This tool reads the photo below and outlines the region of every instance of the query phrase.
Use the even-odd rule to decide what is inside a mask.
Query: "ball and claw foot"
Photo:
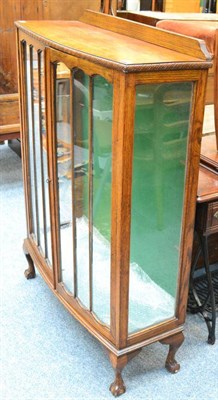
[[[117,397],[121,395],[126,392],[126,388],[125,386],[120,372],[117,372],[115,380],[110,386],[109,390],[110,390],[114,397]]]
[[[173,361],[168,362],[170,361],[166,361],[165,366],[165,367],[169,372],[173,374],[177,373],[180,369],[180,364],[176,362],[178,361],[175,360],[171,360]]]
[[[161,341],[162,344],[169,345],[169,350],[165,364],[165,368],[168,369],[166,370],[173,374],[177,373],[180,369],[180,364],[176,361],[175,356],[176,353],[182,344],[184,340],[184,336],[182,332],[179,332],[179,333],[169,337],[165,338],[162,340]]]
[[[24,271],[24,276],[25,274],[26,279],[31,279],[35,278],[36,275],[35,270],[29,268]]]
[[[29,251],[26,251],[25,247],[23,247],[25,256],[28,263],[28,270],[27,268],[24,272],[24,276],[25,274],[26,279],[31,279],[35,278],[36,275],[34,263],[29,253],[27,252]]]
[[[215,335],[210,336],[209,334],[208,338],[208,342],[207,340],[208,344],[213,345],[215,344]]]

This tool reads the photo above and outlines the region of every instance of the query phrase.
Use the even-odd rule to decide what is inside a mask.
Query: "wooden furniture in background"
[[[218,170],[218,164],[216,148],[216,140],[215,135],[209,135],[202,138],[201,150],[203,154],[201,154],[201,161],[202,165],[200,169],[199,181],[198,190],[198,196],[199,202],[211,202],[216,200],[218,191],[218,182],[217,178]],[[208,251],[210,259],[210,264],[218,263],[218,232],[214,233],[208,239]],[[193,249],[193,255],[192,262],[193,264],[199,245],[198,240],[194,240]],[[197,268],[201,268],[204,267],[204,260],[201,254],[197,261]]]
[[[218,235],[218,175],[202,166],[200,168],[197,199],[197,205],[195,227],[197,245],[195,245],[195,248],[190,277],[190,300],[189,311],[194,312],[200,312],[205,320],[208,328],[208,344],[215,344],[216,309],[215,291],[218,292],[214,285],[213,278],[216,274],[211,272],[211,258],[209,250],[209,246],[210,238]],[[203,260],[204,275],[199,276],[199,273],[196,277],[196,268],[201,255]]]
[[[159,28],[164,29],[193,37],[199,38],[204,40],[208,49],[213,56],[213,65],[212,69],[209,74],[207,95],[206,102],[208,104],[214,103],[214,117],[216,137],[216,148],[218,152],[218,15],[214,14],[217,18],[217,22],[213,21],[200,21],[200,25],[198,20],[188,21],[167,20],[159,21],[156,26]],[[213,89],[211,94],[211,88]]]
[[[35,278],[35,265],[52,291],[64,305],[106,348],[115,371],[115,379],[109,388],[116,397],[126,391],[121,373],[127,362],[145,346],[156,341],[170,346],[165,368],[174,373],[180,370],[175,355],[184,338],[182,331],[185,318],[193,236],[202,125],[207,73],[211,63],[202,50],[200,41],[165,32],[108,15],[86,11],[80,21],[31,21],[17,22],[18,32],[17,38],[22,116],[22,144],[28,235],[24,242],[24,249],[29,265],[25,274],[27,278]],[[64,85],[60,87],[64,75]]]
[[[209,193],[211,196],[211,200],[215,200],[216,192],[218,191],[217,187],[218,165],[218,153],[216,145],[216,134],[207,135],[202,138],[201,151],[201,163],[204,168],[209,172],[204,174],[204,180],[203,177],[203,173],[200,181],[199,192],[198,196],[203,198],[207,200]],[[214,232],[208,239],[208,251],[210,259],[210,263],[218,263],[218,232]],[[200,257],[200,262],[198,262],[198,266],[203,266],[203,261]]]
[[[178,21],[195,21],[214,22],[218,21],[218,15],[216,14],[199,13],[177,12],[172,12],[150,11],[142,11],[137,12],[133,11],[129,12],[125,11],[122,12],[118,11],[118,16],[125,15],[125,18],[153,26],[156,26],[157,22],[165,20]]]
[[[63,20],[74,19],[78,19],[86,8],[98,11],[100,7],[100,0],[82,0],[78,1],[68,0],[17,0],[7,0],[7,2],[2,0],[0,3],[0,54],[0,141],[14,138],[18,138],[20,134],[18,106],[18,81],[17,74],[16,47],[15,28],[14,21],[19,20],[50,20],[59,19]]]
[[[0,95],[0,142],[5,140],[18,138],[20,135],[19,114],[18,95],[19,94],[6,94],[4,95]]]
[[[218,156],[216,136],[215,134],[211,134],[213,135],[208,135],[203,137],[202,139],[201,152],[201,161],[204,166],[213,172],[218,174]]]
[[[164,6],[163,11],[168,12],[174,12],[178,13],[183,12],[192,13],[196,13],[200,12],[200,0],[188,0],[184,1],[178,0],[164,0]]]
[[[205,104],[214,104],[214,120],[217,139],[216,147],[218,150],[218,14],[190,13],[175,13],[155,12],[141,11],[139,12],[118,12],[118,16],[133,21],[158,27],[159,28],[198,38],[204,40],[208,50],[213,56],[213,65],[209,72],[206,95]]]
[[[140,9],[143,10],[162,11],[163,9],[163,1],[165,0],[140,0]],[[127,0],[117,0],[117,10],[121,11],[122,10],[126,10],[127,2]]]
[[[195,12],[196,13],[201,11],[200,8],[200,0],[181,1],[181,0],[142,0],[140,1],[141,9],[144,10],[160,11],[169,12],[184,12],[191,13]],[[127,9],[125,7],[126,0],[118,0],[119,10],[121,9],[121,2],[124,7],[123,9]]]

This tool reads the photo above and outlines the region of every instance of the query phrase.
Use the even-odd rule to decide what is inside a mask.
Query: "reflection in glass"
[[[33,59],[33,50],[32,46],[25,46],[26,50],[26,83],[27,91],[26,89],[27,101],[27,112],[28,134],[29,158],[29,175],[30,183],[31,217],[31,232],[37,243],[38,243],[37,226],[37,208],[36,187],[35,162],[34,134],[34,114],[32,114],[33,108],[33,95],[32,97],[33,89],[33,75],[32,71]]]
[[[26,47],[26,74],[27,96],[27,112],[28,134],[30,180],[31,204],[31,216],[32,224],[31,231],[43,255],[48,262],[49,267],[51,264],[51,240],[50,217],[49,203],[48,180],[47,144],[47,139],[45,119],[45,99],[44,66],[44,56],[42,51],[38,51],[33,47],[24,45],[24,50]]]
[[[81,303],[94,312],[98,319],[105,323],[110,325],[110,261],[111,187],[111,155],[112,101],[112,87],[106,80],[99,76],[89,78],[82,70],[76,70],[74,74],[74,89],[73,93],[74,105],[73,113],[74,117],[74,202],[76,249],[77,289],[77,296]]]
[[[45,257],[49,262],[50,266],[52,261],[51,242],[51,228],[50,215],[49,192],[49,188],[48,181],[49,183],[48,164],[48,140],[46,128],[45,103],[45,97],[44,62],[44,53],[40,51],[39,56],[39,69],[40,73],[39,77],[40,83],[40,91],[39,89],[40,97],[40,106],[39,110],[40,116],[40,140],[41,146],[42,178],[42,187],[43,205],[44,227],[42,234],[44,237],[44,247]]]
[[[93,79],[93,228],[93,306],[93,311],[101,321],[109,325],[110,323],[110,265],[111,255],[110,250],[111,228],[111,168],[112,146],[112,85],[108,83],[105,79],[96,75]]]
[[[56,116],[58,181],[60,233],[61,269],[60,278],[69,292],[78,299],[82,306],[90,310],[104,323],[110,324],[110,269],[111,181],[112,99],[112,86],[103,78],[99,76],[90,77],[78,68],[71,73],[63,63],[58,63],[56,77]]]
[[[75,220],[76,242],[76,256],[77,278],[77,296],[83,305],[90,309],[90,274],[89,267],[90,263],[89,244],[89,77],[80,70],[76,70],[74,73],[73,86],[73,92],[74,138],[74,206]]]
[[[37,51],[33,47],[32,54],[32,66],[31,71],[32,69],[33,91],[33,111],[34,125],[33,129],[34,133],[34,143],[33,143],[35,158],[35,170],[36,188],[37,186],[36,194],[37,216],[37,226],[38,244],[42,250],[43,254],[45,253],[45,249],[43,237],[44,221],[43,209],[42,186],[42,176],[41,153],[40,130],[40,126],[39,103],[39,76],[38,71],[39,73],[38,62],[38,55]]]
[[[175,312],[179,257],[185,174],[187,141],[188,135],[192,89],[192,83],[178,83],[174,84],[145,85],[137,86],[136,91],[135,125],[134,146],[131,223],[131,254],[129,300],[129,334],[170,318],[174,316]]]
[[[74,289],[73,268],[73,238],[72,203],[73,205],[72,196],[72,143],[70,117],[70,78],[71,74],[69,69],[61,62],[57,64],[56,73],[56,147],[58,188],[58,192],[60,239],[60,261],[61,265],[60,269],[61,275],[61,280],[65,285],[68,291],[73,293]]]

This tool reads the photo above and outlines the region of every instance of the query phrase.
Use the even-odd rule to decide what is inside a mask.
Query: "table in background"
[[[202,166],[200,168],[197,201],[195,228],[196,239],[198,242],[198,246],[196,250],[192,265],[190,277],[190,289],[188,305],[188,310],[193,313],[200,312],[206,322],[209,334],[208,337],[208,344],[215,344],[216,309],[218,304],[218,271],[216,267],[213,271],[210,264],[210,260],[208,248],[208,241],[210,236],[216,234],[218,231],[218,175],[215,173]],[[200,274],[197,268],[198,261],[201,255],[203,256],[204,266],[204,272]]]
[[[150,11],[140,11],[138,12],[118,12],[118,16],[126,19],[145,24],[155,26],[161,29],[167,30],[172,32],[194,37],[205,41],[208,50],[213,56],[213,67],[209,70],[205,104],[214,104],[214,117],[216,136],[216,147],[218,150],[218,14],[194,13],[169,13]]]
[[[205,21],[203,22],[212,21],[218,21],[218,14],[212,13],[171,13],[155,11],[118,11],[117,16],[127,19],[142,23],[149,25],[156,26],[157,22],[164,20],[185,21]]]

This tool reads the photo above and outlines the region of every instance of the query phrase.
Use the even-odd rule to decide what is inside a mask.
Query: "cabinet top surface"
[[[126,35],[126,33],[122,34],[111,31],[79,21],[18,21],[16,26],[28,34],[44,43],[44,44],[77,56],[95,57],[99,60],[107,60],[116,64],[119,64],[125,68],[127,66],[140,65],[143,70],[143,65],[148,65],[178,64],[202,63],[202,60],[193,56],[185,54],[151,43],[131,37]]]

